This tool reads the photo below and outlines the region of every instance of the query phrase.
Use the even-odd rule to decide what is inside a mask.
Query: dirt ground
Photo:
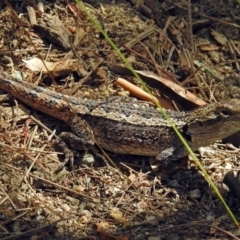
[[[106,153],[113,160],[106,163],[94,156],[80,152],[76,152],[74,167],[70,169],[68,165],[60,173],[54,173],[64,158],[54,143],[54,133],[58,134],[69,129],[64,123],[22,104],[5,93],[1,91],[0,161],[0,239],[111,239],[115,240],[140,239],[156,240],[225,239],[240,239],[239,229],[230,218],[222,204],[190,157],[176,162],[178,169],[171,173],[154,171],[147,157],[131,156]],[[206,103],[215,102],[239,97],[240,21],[240,4],[236,1],[180,1],[136,0],[96,1],[90,0],[84,2],[86,8],[117,46],[150,88],[165,108],[183,111],[189,111]],[[43,1],[25,0],[26,1],[8,0],[0,2],[0,63],[1,71],[23,76],[28,81],[61,93],[88,98],[107,98],[111,96],[134,97],[144,98],[132,89],[122,85],[115,79],[123,78],[142,89],[142,87],[125,66],[122,61],[90,19],[70,0]],[[238,220],[240,216],[238,200],[223,182],[224,177],[230,170],[239,170],[239,133],[226,140],[201,149],[196,153]]]

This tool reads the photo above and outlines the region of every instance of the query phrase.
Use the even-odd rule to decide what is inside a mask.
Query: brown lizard
[[[0,89],[9,93],[26,104],[44,113],[59,119],[67,123],[71,127],[72,133],[62,133],[60,136],[67,144],[76,149],[92,149],[95,143],[104,149],[115,153],[139,155],[154,157],[158,161],[167,163],[186,156],[188,153],[178,137],[158,109],[145,102],[139,101],[133,98],[113,97],[103,100],[81,99],[60,94],[26,82],[13,77],[5,73],[0,73]],[[209,145],[216,141],[229,136],[240,130],[240,99],[232,99],[225,102],[213,103],[190,112],[167,111],[170,117],[190,146],[195,151],[200,147]],[[73,156],[70,151],[63,147],[65,155],[65,160],[63,165],[69,161],[73,162]]]

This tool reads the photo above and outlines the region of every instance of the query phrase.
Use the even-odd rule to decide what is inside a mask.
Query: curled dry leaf
[[[22,60],[25,64],[26,62],[26,67],[30,70],[34,72],[38,72],[42,71],[44,73],[48,73],[49,70],[53,75],[54,77],[58,77],[62,75],[66,75],[77,70],[77,62],[74,60],[65,59],[58,62],[54,62],[46,61],[40,59],[36,57],[35,57],[28,60]]]
[[[151,72],[139,71],[135,70],[135,71],[143,81],[151,87],[159,90],[159,92],[163,95],[168,97],[169,99],[174,100],[178,103],[181,103],[182,106],[184,106],[185,110],[192,109],[193,107],[206,105],[206,102],[199,98],[195,95],[176,83],[175,83],[173,79],[169,80],[169,79],[158,76],[155,74]],[[121,74],[133,76],[133,74],[128,68],[116,65],[111,65],[113,66],[109,66],[110,71],[112,71],[117,74]],[[126,84],[120,85],[117,81],[117,85],[118,84],[124,88]],[[161,105],[165,108],[161,98]],[[134,96],[134,92],[132,89],[133,93],[129,90]],[[170,109],[174,109],[172,108],[167,108]],[[188,107],[188,109],[185,108]]]
[[[152,102],[155,104],[157,101],[163,108],[168,109],[174,109],[174,108],[170,100],[162,98],[155,96],[153,96],[149,94],[139,87],[122,78],[118,78],[115,82],[118,86],[120,86],[125,90],[129,91],[131,95],[138,98],[147,101]]]
[[[161,84],[158,89],[161,91],[161,89],[160,87],[164,85],[166,87],[173,92],[182,98],[191,102],[199,106],[203,106],[206,105],[206,102],[199,98],[195,95],[188,91],[184,88],[172,81],[168,79],[158,76],[152,72],[136,71],[142,78],[142,76],[146,77],[144,79],[149,86],[156,85],[157,82]]]

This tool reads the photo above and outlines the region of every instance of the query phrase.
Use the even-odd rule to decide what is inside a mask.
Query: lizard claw
[[[73,167],[74,159],[74,155],[72,151],[68,149],[65,149],[64,152],[65,157],[63,162],[60,165],[55,172],[55,173],[59,173],[61,170],[62,172],[62,170],[69,161],[70,165],[70,169],[71,168]]]
[[[74,161],[74,156],[73,152],[69,149],[65,142],[60,138],[57,138],[56,140],[56,144],[61,148],[65,156],[64,160],[60,165],[55,172],[55,173],[59,173],[65,166],[69,161],[70,165],[70,166],[72,169]]]

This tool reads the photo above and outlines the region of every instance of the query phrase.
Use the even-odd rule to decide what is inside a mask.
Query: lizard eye
[[[220,111],[220,115],[224,117],[228,117],[230,114],[228,110],[224,109]]]

